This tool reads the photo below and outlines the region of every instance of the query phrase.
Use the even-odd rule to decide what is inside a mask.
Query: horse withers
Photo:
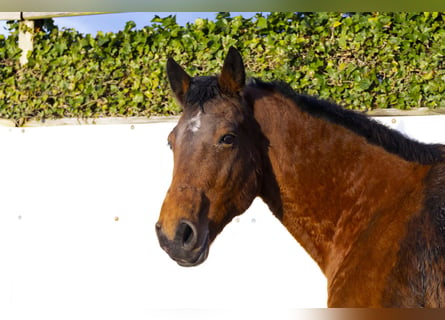
[[[442,145],[420,143],[382,125],[362,114],[345,109],[335,104],[312,97],[295,93],[288,84],[278,81],[268,83],[254,78],[246,85],[243,60],[236,48],[230,48],[219,76],[190,77],[171,57],[167,62],[167,74],[173,93],[183,109],[180,119],[168,138],[174,159],[173,177],[162,206],[156,230],[161,247],[181,266],[194,266],[206,261],[210,244],[231,220],[245,211],[256,197],[261,197],[273,213],[318,264],[328,280],[328,307],[445,307],[445,149]]]

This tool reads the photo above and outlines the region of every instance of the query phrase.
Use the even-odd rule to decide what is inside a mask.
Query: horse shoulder
[[[445,170],[445,164],[430,166],[419,188],[413,189],[410,194],[405,195],[403,201],[394,201],[399,204],[393,207],[385,214],[376,216],[369,224],[368,228],[360,237],[354,245],[354,250],[346,257],[338,271],[329,281],[329,306],[376,307],[405,307],[444,306],[445,300]]]
[[[404,307],[445,307],[445,163],[434,165],[425,180],[425,192],[424,205],[422,213],[409,221],[407,234],[401,244],[398,260],[389,277],[384,298],[386,305]]]

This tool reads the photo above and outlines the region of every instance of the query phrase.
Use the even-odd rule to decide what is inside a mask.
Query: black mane
[[[253,79],[248,85],[268,90],[276,90],[286,96],[291,98],[302,111],[306,112],[315,117],[320,118],[344,127],[367,139],[369,143],[380,146],[389,152],[395,154],[408,161],[415,162],[426,165],[444,161],[445,157],[443,145],[439,144],[428,144],[419,142],[409,138],[398,131],[391,129],[361,113],[345,109],[342,107],[333,103],[310,96],[297,94],[287,83],[281,81],[267,82],[257,79]]]

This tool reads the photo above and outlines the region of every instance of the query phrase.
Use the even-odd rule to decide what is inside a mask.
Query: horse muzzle
[[[182,220],[178,226],[173,240],[170,240],[163,232],[161,223],[156,223],[156,231],[161,248],[175,261],[181,266],[188,267],[197,266],[206,260],[209,252],[209,236],[207,231],[203,236],[199,236],[197,229],[193,223],[187,220]]]

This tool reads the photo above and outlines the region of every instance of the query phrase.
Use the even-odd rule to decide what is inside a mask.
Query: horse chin
[[[192,257],[190,257],[186,259],[175,259],[175,260],[178,264],[179,265],[183,267],[192,267],[197,266],[204,262],[207,258],[209,253],[210,244],[209,246],[209,239],[208,234],[203,244],[199,249],[198,247],[197,253]]]

